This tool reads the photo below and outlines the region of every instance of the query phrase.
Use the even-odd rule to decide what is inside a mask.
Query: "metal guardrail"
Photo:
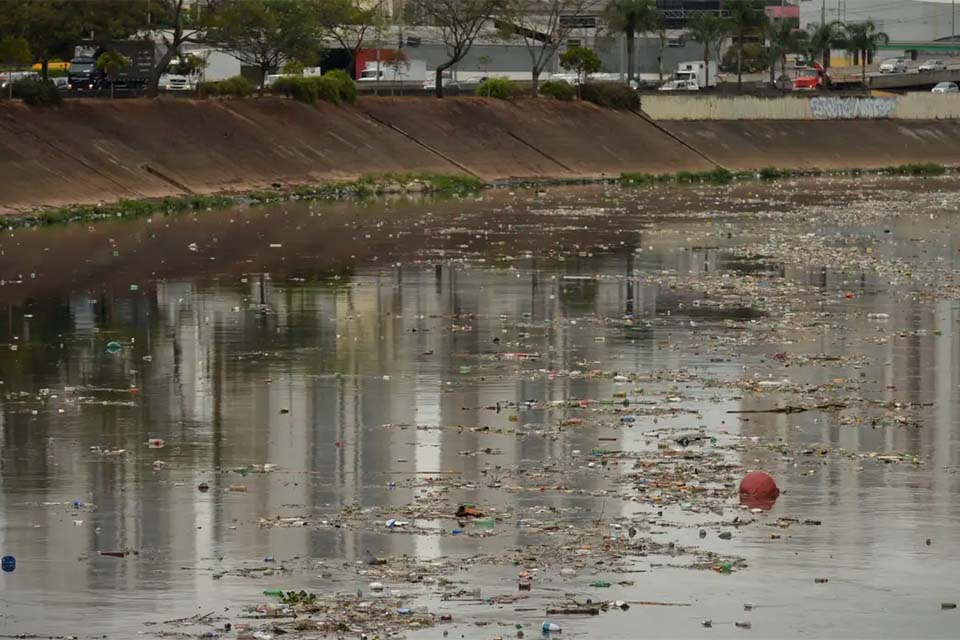
[[[900,89],[916,87],[931,87],[941,82],[951,82],[960,83],[960,67],[955,66],[944,71],[921,72],[916,69],[911,69],[904,73],[889,73],[885,74],[875,73],[868,74],[868,83],[871,89]]]

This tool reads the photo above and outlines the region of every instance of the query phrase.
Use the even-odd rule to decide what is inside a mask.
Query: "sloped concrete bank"
[[[320,105],[313,107],[282,99],[267,98],[246,100],[72,100],[55,109],[34,109],[18,104],[0,104],[0,213],[16,213],[40,207],[197,193],[227,192],[356,178],[367,175],[418,172],[473,175],[486,181],[616,177],[622,172],[661,173],[708,170],[720,166],[736,170],[773,166],[791,169],[869,168],[920,161],[960,165],[960,121],[839,121],[821,122],[769,121],[653,122],[642,114],[605,110],[590,104],[524,100],[513,103],[475,98],[436,100],[367,98],[352,106]]]

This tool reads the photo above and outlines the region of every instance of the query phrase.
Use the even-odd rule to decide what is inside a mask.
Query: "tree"
[[[131,64],[131,60],[120,53],[116,51],[107,51],[99,56],[96,61],[96,68],[104,73],[110,79],[111,93],[111,99],[115,97],[115,84],[120,72]]]
[[[486,82],[487,79],[489,79],[488,74],[488,68],[493,59],[490,55],[480,55],[477,60],[483,69],[484,79],[483,85],[484,83],[487,93],[486,97],[490,97],[489,93],[490,91],[491,83]]]
[[[808,32],[807,43],[807,54],[811,60],[821,58],[824,69],[829,68],[830,64],[830,53],[832,49],[841,46],[845,35],[843,24],[837,20],[823,25],[813,25]]]
[[[661,17],[657,26],[657,33],[659,42],[658,61],[658,72],[659,82],[663,83],[664,75],[664,70],[663,61],[665,51],[667,47],[668,36],[667,35],[667,24],[661,13]]]
[[[385,0],[376,0],[371,3],[358,0],[319,0],[317,5],[319,22],[323,34],[337,42],[349,55],[348,71],[352,77],[356,77],[356,63],[357,57],[364,44],[369,31],[383,26]]]
[[[561,20],[561,16],[580,15],[592,4],[587,0],[503,0],[500,9],[502,20],[500,30],[503,35],[522,38],[530,57],[534,98],[539,94],[539,77],[557,53],[558,49],[574,29],[573,22]]]
[[[159,26],[166,27],[157,32],[164,50],[153,70],[147,89],[147,95],[153,97],[158,95],[160,78],[167,70],[173,60],[179,56],[180,49],[184,43],[198,41],[203,33],[198,23],[191,28],[190,4],[188,0],[151,0],[151,23],[154,19]]]
[[[866,87],[866,67],[868,59],[876,52],[881,44],[888,44],[889,36],[884,32],[877,31],[876,25],[870,20],[860,23],[846,24],[844,28],[845,34],[842,48],[859,56],[861,65],[862,84]]]
[[[614,31],[625,33],[627,45],[627,82],[633,80],[635,75],[635,56],[636,34],[641,33],[658,32],[663,19],[655,4],[654,0],[610,0],[605,9],[605,15],[609,28]]]
[[[393,82],[396,83],[401,72],[401,70],[408,71],[410,67],[410,63],[408,57],[402,49],[395,49],[388,54],[385,60],[385,64],[389,68],[393,68]],[[391,97],[395,91],[395,86],[391,84]]]
[[[571,47],[560,55],[560,65],[565,69],[576,72],[577,76],[578,99],[582,93],[581,88],[589,74],[599,71],[601,67],[601,62],[599,57],[593,50],[583,47]]]
[[[690,18],[688,22],[688,30],[692,39],[703,45],[703,58],[705,69],[705,85],[710,87],[709,67],[711,48],[726,39],[729,32],[729,22],[720,16],[710,12],[699,12]]]
[[[300,60],[289,60],[281,67],[281,73],[286,76],[302,76],[306,67]]]
[[[392,81],[396,82],[401,69],[409,70],[410,64],[408,57],[402,49],[397,49],[390,52],[387,56],[384,62],[385,65],[392,68],[394,76]]]
[[[206,40],[223,47],[241,62],[258,68],[260,72],[259,91],[263,92],[267,75],[286,61],[310,57],[316,50],[316,17],[313,5],[299,0],[244,0],[224,5],[212,16],[207,24]]]
[[[491,13],[498,4],[500,0],[417,0],[416,8],[419,15],[429,23],[439,28],[441,41],[446,45],[447,60],[437,66],[435,73],[435,89],[437,98],[443,98],[443,72],[449,69],[465,58]]]
[[[82,41],[91,41],[101,45],[111,39],[124,38],[146,25],[146,3],[123,0],[93,0],[82,2],[67,0],[5,0],[0,8],[0,33],[22,38],[26,41],[34,59],[41,64],[41,75],[46,80],[48,76],[48,62],[55,57],[70,59],[73,55],[73,48]]]
[[[781,74],[786,74],[786,55],[793,53],[801,53],[807,49],[807,33],[794,27],[784,20],[770,21],[767,26],[768,51],[770,67],[771,85],[775,82],[775,70],[777,61],[781,64]]]
[[[743,50],[747,37],[761,32],[767,21],[763,0],[729,0],[726,5],[731,23],[731,32],[736,41],[737,61],[738,91],[742,90],[743,58]]]
[[[30,64],[32,60],[32,56],[30,50],[29,45],[25,39],[19,37],[7,36],[0,40],[0,63],[4,67],[11,71]],[[12,76],[8,78],[8,98],[12,99],[13,84],[14,84]]]

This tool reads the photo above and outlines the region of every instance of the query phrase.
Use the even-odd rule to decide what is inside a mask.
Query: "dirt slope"
[[[715,163],[731,168],[757,168],[770,165],[788,168],[870,167],[920,161],[960,164],[960,123],[949,121],[742,122],[677,122],[658,125],[635,113],[605,110],[587,103],[521,100],[515,103],[474,98],[436,99],[367,98],[352,106],[308,106],[280,98],[248,100],[70,100],[58,109],[32,109],[19,104],[0,104],[0,212],[15,212],[45,206],[180,194],[254,189],[274,184],[308,183],[392,172],[468,173],[484,179],[597,177],[626,171],[657,172],[711,169]]]

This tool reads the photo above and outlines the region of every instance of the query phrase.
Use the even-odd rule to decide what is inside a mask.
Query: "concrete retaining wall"
[[[655,95],[643,96],[642,109],[655,120],[822,120],[845,119],[894,119],[915,120],[960,119],[960,94],[911,93],[893,97],[801,96],[787,96],[776,98],[762,98],[746,96],[735,97],[687,95]]]
[[[728,121],[675,122],[665,123],[664,127],[688,144],[705,152],[717,163],[731,170],[749,170],[765,166],[809,170],[815,169],[830,170],[854,168],[879,168],[904,164],[932,162],[950,165],[960,164],[960,121],[859,120],[855,121]]]

